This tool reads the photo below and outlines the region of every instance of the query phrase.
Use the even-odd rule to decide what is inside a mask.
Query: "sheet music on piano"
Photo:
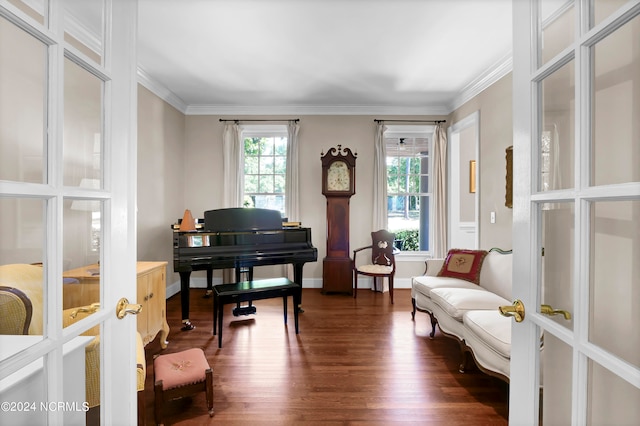
[[[207,290],[212,289],[212,271],[216,269],[236,269],[236,276],[239,277],[239,271],[265,265],[292,264],[294,272],[294,282],[302,286],[304,263],[317,261],[317,250],[312,244],[310,228],[303,228],[300,222],[283,221],[279,211],[255,208],[230,208],[204,211],[204,220],[196,219],[196,231],[179,232],[179,224],[173,224],[174,271],[179,273],[181,284],[181,299],[183,330],[189,330],[194,328],[189,318],[189,301],[190,275],[192,271],[207,270]]]

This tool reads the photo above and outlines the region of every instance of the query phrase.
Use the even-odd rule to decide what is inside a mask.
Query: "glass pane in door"
[[[96,65],[101,65],[104,57],[104,30],[104,20],[103,16],[104,10],[103,0],[81,1],[83,0],[63,0],[64,8],[64,19],[65,41],[82,53],[88,58],[94,61]]]
[[[0,180],[39,183],[46,183],[45,126],[44,122],[46,102],[46,70],[47,48],[43,43],[0,16],[0,167]]]
[[[640,150],[639,146],[640,122],[637,117],[640,106],[640,50],[637,45],[640,38],[640,16],[630,21],[590,48],[593,59],[593,76],[591,80],[591,89],[594,102],[592,110],[592,151],[591,184],[596,185],[614,184],[640,181]]]
[[[0,198],[0,264],[0,286],[5,287],[4,294],[0,299],[0,318],[2,322],[0,334],[19,335],[25,334],[42,336],[44,331],[43,310],[46,305],[44,290],[45,231],[44,224],[46,201],[34,198]],[[11,292],[13,297],[6,293]]]
[[[572,1],[560,0],[542,0],[541,3],[540,25],[542,29],[540,44],[540,65],[543,65],[572,44],[574,40],[574,31],[575,9]]]
[[[542,425],[572,425],[571,417],[572,379],[573,353],[572,348],[548,332],[543,335],[543,343],[540,353],[540,359],[541,413]]]
[[[33,19],[40,24],[44,25],[45,19],[45,14],[46,10],[45,5],[46,0],[8,0],[8,2]]]
[[[540,163],[539,186],[539,191],[545,191],[565,189],[574,187],[574,133],[575,112],[574,61],[570,61],[548,76],[540,83],[542,98],[541,102],[542,126],[540,130],[539,159]]]
[[[102,104],[103,82],[93,74],[69,59],[65,59],[65,67],[64,94],[65,98],[64,109],[64,138],[63,147],[64,151],[63,170],[64,185],[79,187],[83,189],[101,189],[102,169],[102,140],[103,118]]]
[[[83,351],[84,365],[79,366],[73,365],[65,365],[69,370],[64,373],[72,377],[81,377],[84,368],[84,387],[70,386],[64,386],[64,401],[68,404],[72,404],[68,417],[74,419],[80,414],[87,420],[87,425],[96,426],[100,424],[99,414],[101,389],[100,372],[101,361],[100,356],[100,326],[96,325],[81,334],[81,337],[89,337],[88,342]],[[81,308],[63,310],[63,327],[69,326],[84,319],[93,313],[93,309],[86,311]],[[72,341],[66,345],[71,345],[76,342]],[[81,383],[77,380],[76,384]]]
[[[570,329],[573,329],[573,319],[571,315],[573,308],[573,295],[574,265],[573,259],[575,252],[574,242],[575,226],[574,207],[573,203],[547,203],[543,205],[541,210],[542,224],[541,248],[539,252],[544,253],[541,259],[542,270],[540,275],[542,280],[540,300],[542,304],[550,307],[546,309],[541,308],[540,312],[547,315],[559,324]],[[561,311],[567,311],[569,318]]]
[[[587,425],[611,425],[630,426],[638,424],[640,417],[640,389],[607,370],[592,360],[589,360],[588,371],[588,383],[587,396],[588,400]]]
[[[640,368],[640,333],[636,332],[640,319],[640,310],[638,306],[640,291],[640,212],[640,200],[632,201],[598,202],[591,203],[590,268],[590,300],[589,341],[620,358]]]
[[[591,22],[591,28],[597,25],[626,3],[629,1],[627,0],[591,0],[593,7]]]
[[[101,273],[100,266],[100,250],[102,221],[101,212],[101,204],[100,200],[82,199],[64,199],[64,222],[63,245],[64,260],[63,285],[63,310],[75,309],[85,313],[93,313],[99,308],[100,298]]]

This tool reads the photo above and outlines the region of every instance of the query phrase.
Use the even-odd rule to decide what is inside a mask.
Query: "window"
[[[243,206],[279,210],[284,217],[285,211],[287,141],[287,132],[284,126],[249,126],[243,130],[244,154],[244,199]]]
[[[430,139],[426,130],[421,132],[416,129],[409,133],[393,131],[390,125],[385,133],[387,174],[387,195],[388,229],[396,234],[396,247],[403,251],[429,251],[430,203]]]

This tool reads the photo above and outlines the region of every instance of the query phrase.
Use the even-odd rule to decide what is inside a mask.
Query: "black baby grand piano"
[[[284,264],[292,264],[294,271],[294,282],[302,286],[303,267],[305,263],[317,261],[317,250],[311,243],[311,228],[293,227],[284,227],[280,211],[256,208],[228,208],[205,211],[203,228],[185,232],[174,230],[174,271],[179,273],[181,284],[181,300],[183,331],[194,328],[189,319],[189,303],[190,273],[195,270],[207,270],[207,288],[211,289],[213,269],[236,268],[236,277],[240,277],[240,271],[249,271],[250,281],[253,266]]]

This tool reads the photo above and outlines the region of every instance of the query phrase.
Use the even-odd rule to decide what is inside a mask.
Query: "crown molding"
[[[187,113],[188,105],[177,95],[149,75],[145,70],[140,67],[137,68],[138,83],[145,87],[161,99],[168,103],[182,113],[186,115]]]
[[[449,112],[445,108],[438,106],[411,107],[397,106],[341,105],[326,106],[308,105],[297,105],[283,106],[279,105],[269,106],[243,106],[221,105],[189,105],[186,111],[186,115],[289,115],[293,114],[298,115],[445,115]]]
[[[477,78],[463,88],[459,96],[455,98],[449,109],[449,113],[454,111],[476,96],[496,82],[511,72],[513,67],[512,52],[510,52],[502,58]]]

